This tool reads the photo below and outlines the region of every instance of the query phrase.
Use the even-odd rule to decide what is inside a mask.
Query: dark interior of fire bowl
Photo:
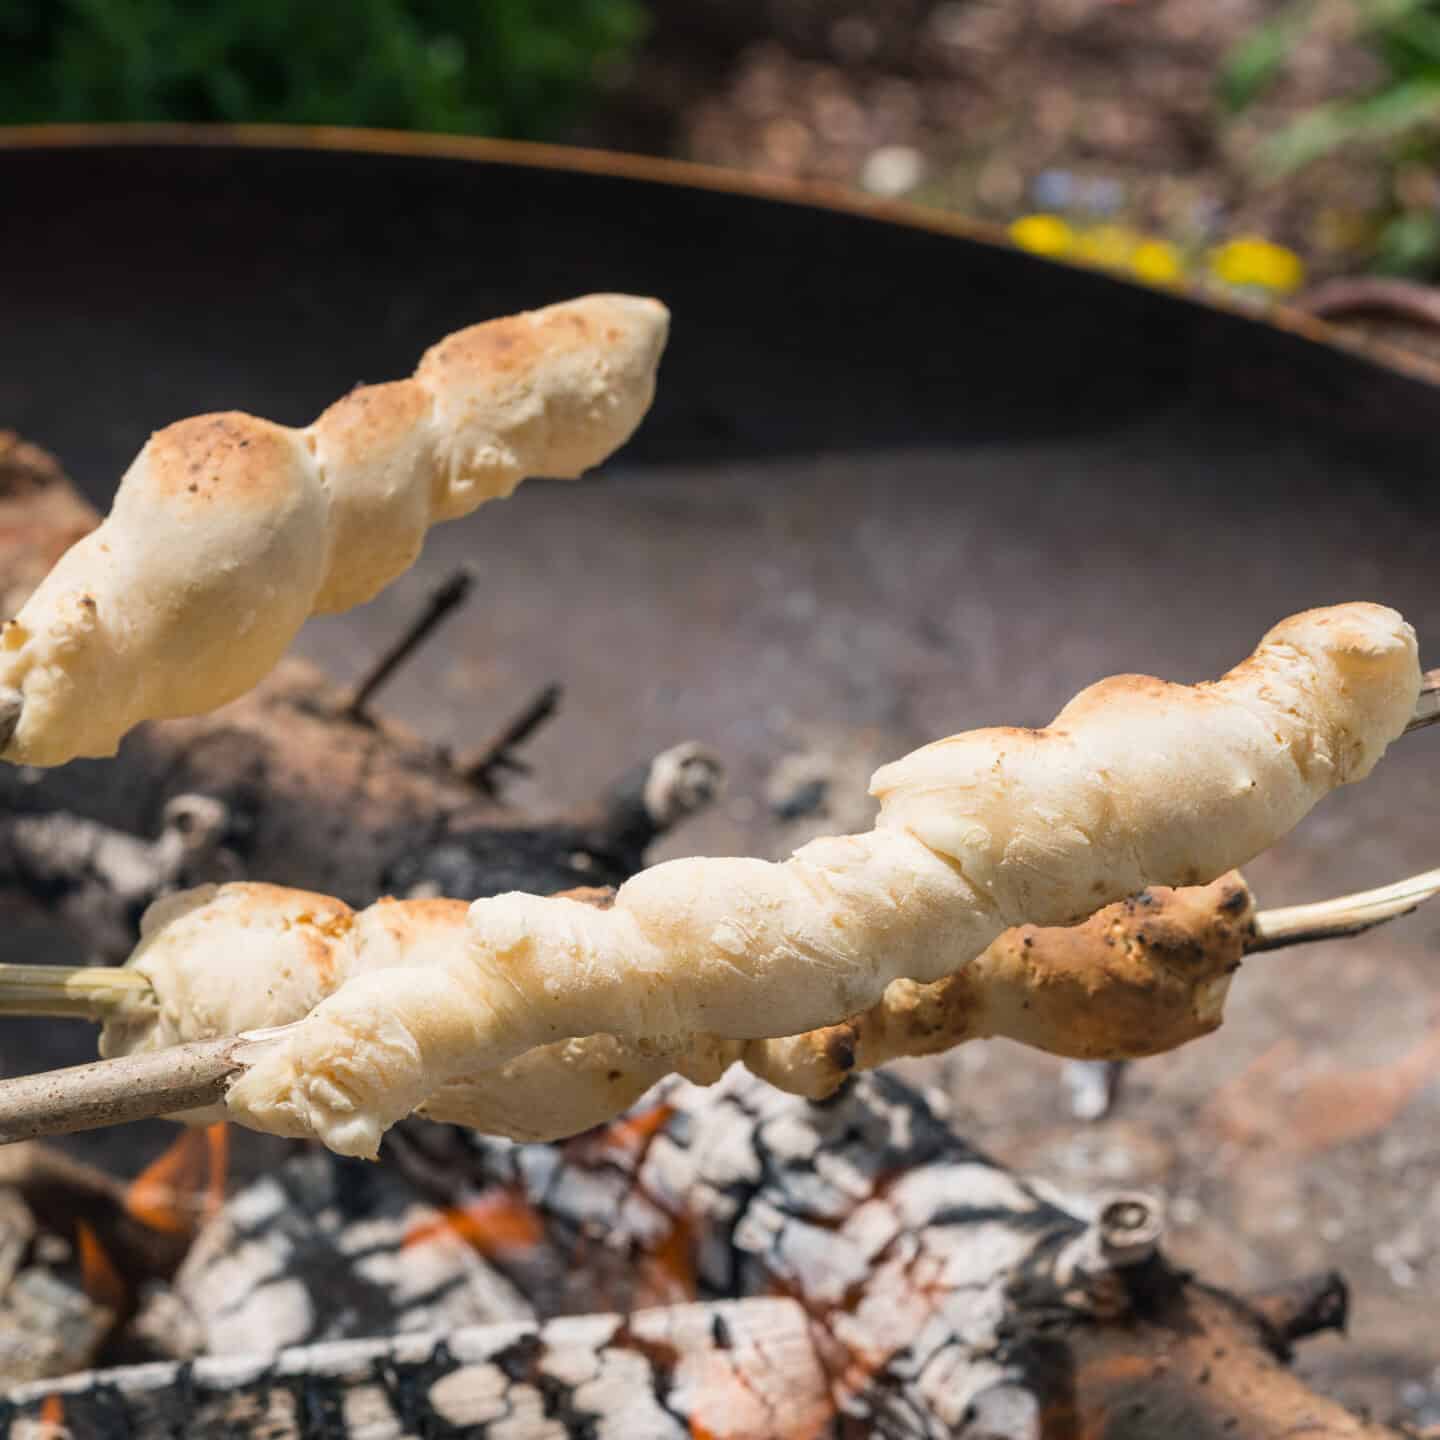
[[[433,535],[417,569],[368,608],[308,628],[302,648],[347,680],[401,627],[429,586],[464,559],[479,570],[478,596],[387,697],[384,708],[439,741],[474,744],[548,680],[564,682],[567,706],[528,752],[536,770],[515,803],[552,812],[589,796],[628,765],[686,737],[707,742],[728,764],[730,797],[667,844],[675,850],[783,853],[790,833],[766,802],[766,780],[780,757],[808,744],[877,758],[978,723],[1042,724],[1084,683],[1122,669],[1192,680],[1214,675],[1248,652],[1271,622],[1304,606],[1364,597],[1397,605],[1428,637],[1440,635],[1434,547],[1440,446],[1436,392],[1426,384],[1284,329],[937,230],[757,195],[522,163],[302,148],[136,143],[0,150],[0,423],[54,450],[89,496],[102,505],[151,430],[190,413],[236,408],[301,425],[354,384],[406,375],[428,343],[466,323],[594,290],[659,295],[675,317],[655,408],[634,441],[599,473],[571,486],[541,482]],[[1398,768],[1332,811],[1324,841],[1287,850],[1288,894],[1373,884],[1435,863],[1409,802],[1415,775]],[[89,1057],[89,1027],[9,1022],[2,1035],[8,1072]],[[89,1142],[116,1164],[138,1143],[130,1133]]]

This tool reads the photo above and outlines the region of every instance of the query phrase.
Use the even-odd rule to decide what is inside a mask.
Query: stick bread
[[[1302,613],[1273,628],[1252,656],[1216,683],[1189,687],[1131,675],[1102,682],[1077,696],[1045,730],[979,730],[928,746],[878,771],[871,785],[881,810],[872,832],[811,842],[781,864],[744,859],[692,859],[663,863],[626,882],[607,911],[570,899],[509,894],[473,903],[464,926],[363,944],[349,977],[233,1086],[231,1114],[261,1129],[318,1136],[341,1153],[373,1154],[384,1129],[454,1079],[499,1070],[533,1049],[600,1032],[664,1055],[686,1052],[700,1035],[734,1042],[803,1033],[872,1008],[896,979],[930,984],[960,970],[1014,924],[1068,925],[1147,885],[1200,886],[1279,840],[1331,788],[1363,778],[1410,720],[1421,683],[1414,633],[1394,610],[1354,603]]]
[[[141,720],[197,714],[217,707],[247,691],[275,664],[309,615],[346,609],[369,599],[414,563],[430,525],[467,514],[487,500],[508,496],[526,476],[570,478],[601,462],[629,438],[651,403],[669,315],[657,301],[617,295],[596,295],[461,330],[430,348],[409,380],[356,388],[303,430],[236,412],[185,419],[154,434],[123,477],[109,518],[67,552],[0,634],[0,708],[20,711],[0,758],[42,766],[113,754],[122,735]]]
[[[697,1034],[678,1052],[599,1033],[538,1047],[498,1070],[462,1075],[441,1085],[419,1108],[429,1118],[523,1141],[562,1139],[616,1117],[666,1074],[680,1073],[696,1083],[711,1083],[737,1060],[780,1089],[818,1100],[835,1093],[848,1074],[899,1058],[939,1053],[966,1040],[1000,1035],[1061,1055],[1095,1059],[1133,1058],[1172,1049],[1219,1026],[1226,994],[1253,924],[1254,899],[1237,871],[1207,887],[1179,890],[1156,887],[1069,928],[1020,927],[1006,932],[966,968],[932,985],[895,980],[877,1005],[841,1024],[786,1038],[742,1041]],[[158,903],[145,920],[146,937],[130,964],[147,976],[160,1002],[153,1012],[128,1012],[107,1022],[100,1047],[106,1055],[136,1053],[299,1020],[355,973],[463,947],[467,904],[451,900],[382,901],[357,916],[333,898],[272,886],[241,882]],[[227,1117],[223,1106],[186,1117],[200,1124]],[[611,891],[572,896],[607,904]]]

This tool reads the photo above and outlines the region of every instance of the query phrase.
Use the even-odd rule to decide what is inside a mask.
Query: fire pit
[[[98,505],[149,430],[182,414],[237,407],[298,424],[354,382],[399,374],[428,341],[456,324],[595,289],[659,294],[677,318],[655,413],[596,481],[523,490],[510,504],[435,534],[418,569],[368,609],[310,627],[303,644],[340,685],[352,685],[434,585],[464,559],[478,570],[475,601],[385,695],[385,713],[472,760],[553,681],[569,698],[525,750],[534,777],[508,786],[508,817],[477,802],[476,825],[546,836],[546,856],[604,856],[598,796],[607,782],[690,738],[724,757],[730,792],[653,851],[779,854],[808,834],[864,824],[863,782],[874,765],[935,734],[999,720],[1038,724],[1095,675],[1138,668],[1185,680],[1217,672],[1252,645],[1258,620],[1352,594],[1396,605],[1426,637],[1440,632],[1426,533],[1437,446],[1428,380],[1350,353],[1320,327],[1268,324],[1021,257],[934,219],[744,191],[712,177],[494,147],[386,139],[38,133],[0,150],[0,176],[20,221],[0,235],[6,289],[0,421],[53,450]],[[732,1076],[717,1092],[673,1086],[629,1118],[559,1148],[514,1147],[410,1125],[377,1170],[241,1139],[221,1208],[216,1143],[194,1138],[133,1181],[169,1134],[100,1133],[71,1144],[85,1171],[33,1151],[14,1174],[13,1325],[69,1338],[13,1374],[12,1425],[73,1433],[808,1435],[1051,1434],[1110,1422],[1196,1433],[1280,1434],[1305,1414],[1346,1435],[1365,1428],[1272,1367],[1271,1357],[1344,1309],[1328,1278],[1239,1309],[1189,1285],[1154,1249],[1159,1216],[1146,1195],[1058,1201],[965,1147],[921,1097],[882,1077],[817,1110]],[[1305,898],[1376,884],[1434,863],[1413,798],[1416,770],[1395,764],[1252,872],[1263,892]],[[1406,1061],[1412,1094],[1424,1084],[1423,973],[1413,930],[1345,951],[1372,980],[1371,1023],[1391,1037],[1353,1062]],[[156,844],[179,786],[149,794],[84,763],[6,797],[11,807],[66,810]],[[1290,1020],[1294,987],[1278,978],[1252,988],[1236,1049],[1208,1052],[1211,1090]],[[10,1074],[88,1057],[91,1031],[10,1022],[3,1039]],[[963,1104],[1035,1109],[1002,1056]],[[168,1355],[171,1369],[57,1379],[102,1355],[106,1363]],[[1420,1191],[1412,1173],[1374,1184],[1376,1213],[1390,1214]],[[261,878],[292,878],[298,862],[271,829]],[[33,913],[2,959],[56,943]],[[235,730],[212,763],[237,773],[250,763]],[[534,886],[606,881],[582,867]]]

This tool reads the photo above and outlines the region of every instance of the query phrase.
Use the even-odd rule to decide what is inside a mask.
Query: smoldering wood
[[[1256,1308],[1176,1272],[1155,1242],[1155,1201],[1132,1196],[1099,1197],[1089,1209],[1044,1195],[953,1136],[938,1109],[884,1073],[863,1077],[838,1099],[818,1107],[778,1093],[737,1069],[710,1092],[669,1081],[648,1111],[560,1146],[519,1146],[458,1131],[402,1125],[391,1148],[422,1152],[434,1199],[445,1185],[463,1214],[465,1186],[523,1197],[544,1220],[545,1239],[528,1262],[524,1252],[494,1260],[529,1294],[539,1293],[544,1276],[524,1268],[559,1252],[564,1308],[616,1308],[689,1294],[704,1299],[783,1294],[798,1300],[809,1317],[835,1409],[831,1433],[896,1437],[1051,1433],[1274,1437],[1295,1432],[1351,1437],[1393,1434],[1321,1398],[1280,1365],[1289,1343]]]
[[[342,1159],[312,1148],[244,1189],[200,1235],[173,1279],[173,1294],[193,1320],[199,1349],[212,1355],[267,1353],[318,1342],[426,1331],[445,1332],[477,1324],[536,1320],[539,1312],[526,1293],[393,1168]],[[532,1234],[526,1219],[507,1217],[523,1236]],[[496,1213],[497,1228],[504,1229],[506,1217]]]
[[[269,880],[337,895],[358,907],[387,892],[479,897],[516,889],[546,894],[575,886],[616,885],[643,866],[647,848],[659,835],[709,802],[719,783],[719,764],[698,745],[679,745],[627,772],[593,800],[551,817],[526,817],[500,803],[496,777],[537,722],[533,716],[518,731],[513,718],[481,752],[457,765],[445,751],[367,711],[353,715],[353,697],[309,664],[290,659],[252,693],[215,714],[143,727],[124,741],[117,757],[46,770],[0,765],[0,901],[61,917],[83,935],[97,958],[116,960],[133,945],[140,912],[159,894],[209,880]],[[13,609],[63,549],[99,520],[49,459],[34,447],[0,437],[0,565],[7,605]]]
[[[41,1413],[60,1416],[71,1440],[93,1440],[122,1433],[133,1440],[263,1433],[270,1440],[325,1436],[388,1440],[414,1436],[546,1440],[571,1434],[622,1440],[690,1440],[697,1436],[815,1438],[828,1432],[827,1390],[801,1307],[782,1298],[559,1319],[543,1325],[500,1325],[288,1350],[277,1357],[228,1357],[75,1376],[57,1384],[24,1386],[0,1403],[0,1421],[15,1438],[38,1434]]]
[[[1089,1208],[1044,1194],[954,1137],[938,1109],[895,1079],[872,1075],[824,1106],[783,1095],[738,1071],[708,1091],[671,1081],[643,1111],[561,1146],[514,1146],[439,1127],[403,1126],[378,1168],[312,1151],[239,1193],[205,1233],[175,1279],[175,1295],[225,1357],[137,1372],[106,1372],[9,1392],[7,1417],[27,1423],[55,1393],[74,1435],[168,1435],[183,1416],[186,1435],[205,1437],[263,1419],[278,1437],[300,1434],[306,1416],[328,1416],[329,1435],[619,1436],[874,1437],[885,1440],[1096,1434],[1250,1440],[1296,1433],[1359,1440],[1396,1436],[1312,1392],[1280,1363],[1290,1344],[1273,1301],[1254,1307],[1184,1276],[1164,1259],[1159,1205],[1149,1195],[1106,1196]],[[448,1295],[489,1293],[501,1329],[434,1331],[438,1293],[424,1283],[426,1252],[451,1255],[459,1245],[470,1257]]]

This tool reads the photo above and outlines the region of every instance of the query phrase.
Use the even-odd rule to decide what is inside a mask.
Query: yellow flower
[[[1016,245],[1030,252],[1045,256],[1057,256],[1067,254],[1075,241],[1074,232],[1069,224],[1059,216],[1046,213],[1037,213],[1018,218],[1009,227],[1010,237]]]
[[[1121,270],[1128,268],[1136,251],[1143,241],[1135,231],[1120,225],[1108,224],[1098,226],[1081,233],[1077,238],[1074,253],[1076,259],[1101,268]]]
[[[1256,288],[1284,294],[1297,290],[1305,279],[1304,263],[1293,251],[1258,237],[1246,236],[1230,241],[1214,250],[1210,257],[1210,267],[1213,274],[1225,284],[1238,288]]]
[[[1184,277],[1184,264],[1179,252],[1173,245],[1165,241],[1150,239],[1140,243],[1129,257],[1129,266],[1134,275],[1144,283],[1160,286],[1175,284]]]

